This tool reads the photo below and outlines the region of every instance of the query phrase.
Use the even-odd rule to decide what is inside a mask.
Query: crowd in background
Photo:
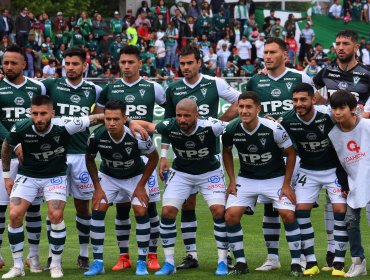
[[[286,40],[288,47],[288,64],[313,76],[322,68],[336,61],[334,46],[323,46],[315,42],[314,23],[310,17],[296,19],[292,13],[282,26],[280,18],[276,17],[274,9],[270,11],[270,15],[264,18],[262,27],[257,25],[255,15],[255,5],[252,0],[241,0],[235,5],[226,4],[222,1],[212,1],[212,7],[209,0],[192,0],[190,4],[177,3],[169,7],[161,0],[157,5],[149,7],[147,1],[142,1],[141,6],[136,12],[129,8],[123,16],[117,11],[113,12],[113,18],[105,20],[97,10],[91,15],[84,11],[78,16],[65,17],[61,11],[53,18],[46,12],[36,16],[24,6],[14,20],[10,16],[8,10],[3,10],[0,20],[0,58],[7,47],[14,43],[24,48],[27,65],[24,74],[29,77],[55,77],[63,75],[63,54],[67,47],[81,47],[87,51],[89,68],[86,74],[87,77],[113,78],[121,75],[118,64],[120,49],[126,45],[136,45],[141,51],[143,63],[142,75],[159,78],[164,82],[179,74],[177,53],[181,47],[193,43],[202,51],[202,72],[211,76],[234,77],[246,77],[254,75],[263,65],[264,40],[269,37],[278,37]],[[336,0],[329,10],[328,16],[346,21],[346,17],[349,12],[352,18],[369,23],[370,0],[347,0],[342,8]],[[363,38],[358,56],[363,63],[370,65],[370,42]],[[296,21],[305,21],[305,27],[298,33]],[[329,48],[329,52],[324,52],[324,47]],[[359,4],[362,8],[356,8]]]

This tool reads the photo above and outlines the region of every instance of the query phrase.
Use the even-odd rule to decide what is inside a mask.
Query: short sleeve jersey
[[[222,134],[225,127],[225,123],[213,118],[205,119],[198,119],[197,122],[196,127],[192,133],[188,135],[183,132],[177,123],[175,118],[169,118],[171,119],[166,119],[156,125],[156,131],[161,134],[167,136],[171,144],[176,157],[173,162],[172,169],[190,174],[197,175],[212,171],[217,169],[220,167],[220,163],[216,156],[217,138]]]
[[[124,127],[124,133],[120,141],[115,141],[110,135],[105,126],[100,126],[90,135],[88,143],[87,152],[93,156],[99,153],[102,160],[99,170],[103,173],[117,179],[127,179],[142,174],[144,169],[145,164],[141,158],[141,154],[149,154],[154,151],[155,147],[150,137],[145,141],[138,135],[136,139],[127,127]]]
[[[244,128],[240,119],[238,118],[228,124],[222,138],[223,145],[230,148],[234,146],[236,147],[238,153],[240,164],[239,176],[252,179],[269,179],[285,175],[285,164],[283,158],[283,154],[282,150],[292,146],[292,143],[289,136],[283,127],[275,122],[264,118],[259,118],[259,122],[256,128],[250,132]]]
[[[166,102],[164,90],[158,83],[145,80],[141,78],[130,85],[121,79],[105,86],[97,102],[97,105],[104,107],[107,102],[111,100],[120,100],[126,104],[127,108],[127,114],[131,119],[144,120],[149,122],[153,121],[154,104],[162,105]]]
[[[287,68],[285,72],[278,77],[273,77],[269,75],[255,75],[247,82],[246,90],[251,91],[255,91],[258,95],[261,101],[261,116],[267,114],[277,119],[285,112],[293,109],[292,94],[292,89],[298,84],[303,82],[311,84],[311,79],[305,73],[292,69]]]
[[[296,145],[298,153],[300,157],[300,166],[305,169],[312,170],[326,170],[332,168],[336,168],[339,162],[336,154],[328,135],[330,131],[334,126],[334,124],[329,114],[321,112],[316,109],[313,118],[308,122],[301,119],[294,110],[292,110],[282,115],[282,119],[281,126],[282,124]]]
[[[42,81],[47,90],[47,95],[49,95],[53,101],[56,116],[76,117],[87,116],[90,114],[91,108],[95,103],[101,92],[101,87],[91,82],[85,81],[84,80],[77,86],[72,85],[66,78],[59,78],[57,79],[47,79]],[[87,140],[89,135],[89,130],[87,129],[84,131],[71,136],[67,152],[67,154],[85,154]]]
[[[83,131],[89,126],[89,121],[88,117],[82,117],[80,118],[73,118],[69,119],[65,118],[53,118],[50,128],[47,132],[41,133],[37,131],[33,124],[32,119],[27,119],[15,124],[6,138],[7,142],[14,147],[21,143],[22,146],[24,160],[23,164],[19,166],[18,171],[19,174],[34,178],[51,178],[57,176],[65,175],[67,170],[66,157],[66,147],[69,142],[70,135]]]

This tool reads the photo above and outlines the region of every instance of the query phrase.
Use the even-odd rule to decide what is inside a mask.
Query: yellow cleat
[[[318,275],[320,272],[320,270],[318,266],[316,265],[312,267],[309,269],[305,269],[307,270],[303,271],[303,275],[306,276],[311,276]]]
[[[343,269],[337,269],[333,268],[332,272],[332,276],[337,277],[344,277],[345,275],[344,267]]]

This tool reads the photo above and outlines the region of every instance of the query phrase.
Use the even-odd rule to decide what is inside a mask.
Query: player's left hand
[[[6,178],[5,180],[4,178],[5,186],[6,190],[8,195],[10,196],[12,189],[14,185],[14,180],[11,178]]]
[[[20,165],[22,165],[24,161],[23,154],[23,150],[21,145],[20,145],[16,148],[15,153],[18,159]]]
[[[149,197],[147,193],[146,192],[145,187],[140,186],[138,185],[135,189],[135,190],[132,195],[132,199],[131,201],[136,197],[139,201],[140,202],[142,207],[147,207],[149,202]]]
[[[95,188],[95,189],[92,200],[93,210],[100,210],[100,204],[103,203],[108,204],[108,200],[105,193],[101,187],[97,187],[99,188]]]
[[[284,194],[295,206],[296,202],[296,198],[295,193],[293,189],[289,184],[286,184],[282,186],[279,198],[281,200]]]
[[[349,193],[349,191],[342,191],[342,193],[341,191],[342,197],[347,198]]]
[[[148,133],[143,127],[136,123],[131,121],[129,124],[129,128],[134,136],[136,136],[136,132],[137,134],[138,132],[143,140],[147,140],[149,138],[149,134]]]

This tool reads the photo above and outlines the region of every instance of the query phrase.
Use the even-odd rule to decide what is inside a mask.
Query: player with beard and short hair
[[[2,275],[3,280],[25,275],[23,264],[24,234],[22,222],[25,212],[35,198],[44,196],[48,206],[48,215],[51,225],[51,232],[49,238],[51,246],[52,261],[50,267],[51,278],[58,278],[63,277],[63,271],[61,265],[61,259],[66,237],[66,229],[63,216],[64,209],[67,198],[67,161],[66,157],[67,147],[71,135],[84,130],[98,121],[103,119],[103,115],[95,115],[78,118],[54,118],[53,102],[49,96],[41,95],[33,98],[31,104],[31,118],[18,122],[13,126],[3,142],[2,149],[3,176],[6,190],[10,196],[10,204],[8,234],[14,265],[7,273]],[[22,146],[23,159],[15,179],[11,179],[11,152],[17,146]]]
[[[33,79],[24,76],[23,71],[26,65],[24,54],[21,48],[14,45],[8,48],[3,57],[3,68],[4,76],[0,83],[0,142],[1,144],[13,125],[22,120],[30,117],[30,107],[32,97],[39,95],[44,95],[46,91],[42,83]],[[29,253],[27,257],[26,263],[30,268],[30,272],[42,272],[39,262],[39,246],[42,222],[41,220],[40,205],[42,202],[42,198],[38,197],[28,209],[26,213],[26,227],[29,245]],[[9,196],[6,192],[4,187],[0,187],[0,247],[2,242],[2,237],[5,227],[5,214],[9,200]],[[17,168],[19,163],[13,153],[11,163],[11,178],[14,179],[17,172]],[[4,261],[0,255],[0,267],[4,267]],[[0,182],[3,182],[1,175],[0,176]]]
[[[356,53],[359,48],[358,39],[358,34],[352,30],[342,30],[336,36],[336,47],[337,63],[324,68],[312,78],[317,89],[326,87],[328,99],[332,93],[340,89],[348,90],[355,96],[358,102],[359,111],[363,111],[363,117],[369,118],[370,114],[370,104],[369,100],[370,92],[370,70],[356,59]],[[334,219],[332,206],[328,198],[325,207],[325,225],[327,233],[328,245],[326,260],[327,264],[323,268],[323,270],[332,270],[335,248],[333,240]],[[338,170],[338,174],[341,185],[348,185],[345,172]],[[316,93],[317,103],[325,103],[328,101],[320,95]],[[370,224],[370,214],[368,220]]]
[[[72,117],[89,116],[91,109],[99,97],[101,91],[101,87],[83,79],[83,75],[87,68],[86,57],[86,52],[80,48],[69,48],[64,53],[66,77],[55,79],[47,79],[42,81],[46,88],[48,94],[53,101],[56,116],[68,116]],[[89,205],[93,194],[94,188],[85,163],[85,155],[86,145],[89,134],[89,130],[87,129],[70,137],[67,154],[68,174],[68,182],[69,194],[74,197],[74,203],[76,211],[76,225],[78,232],[80,247],[80,252],[77,258],[77,264],[81,269],[86,270],[89,268],[89,258],[88,250],[90,235],[90,221],[91,217]],[[45,268],[46,270],[50,264],[51,257],[49,249],[49,258]],[[50,221],[47,221],[48,233],[50,233]]]
[[[300,165],[295,180],[295,191],[297,199],[296,214],[302,233],[302,252],[305,256],[309,269],[304,270],[303,275],[308,276],[319,274],[320,273],[314,251],[314,230],[311,223],[311,211],[318,198],[321,188],[325,188],[333,207],[335,225],[334,230],[335,257],[333,260],[333,267],[332,276],[344,277],[344,262],[348,239],[345,221],[346,205],[346,199],[341,195],[342,187],[338,182],[336,171],[339,164],[337,156],[328,135],[334,125],[329,109],[325,105],[315,106],[316,100],[313,87],[309,84],[303,83],[293,87],[293,103],[294,109],[283,114],[279,120],[290,136],[295,143],[300,159]]]

